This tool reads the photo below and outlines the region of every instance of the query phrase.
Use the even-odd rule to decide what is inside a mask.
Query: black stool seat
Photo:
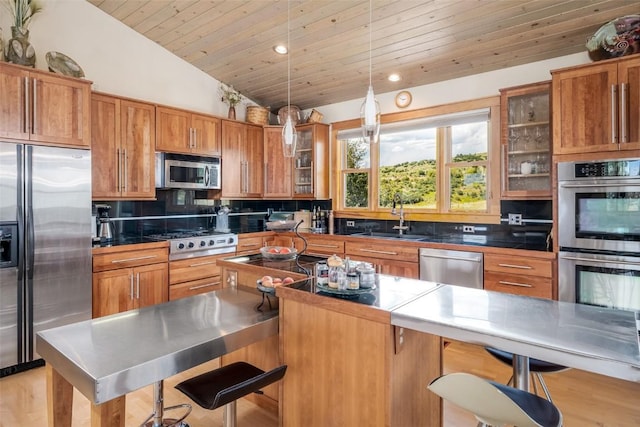
[[[568,369],[566,366],[559,365],[533,358],[529,358],[529,368],[531,372],[549,373],[562,371]],[[494,348],[490,347],[486,347],[485,350],[493,356],[502,362],[506,364],[511,366],[513,363],[513,353],[508,352]]]
[[[174,386],[200,406],[206,409],[213,410],[228,404],[253,392],[257,392],[261,389],[283,378],[288,366],[283,365],[266,372],[246,362],[236,362],[184,381]]]
[[[556,406],[547,400],[522,390],[518,389],[491,381],[488,381],[495,387],[503,393],[525,412],[529,416],[536,422],[542,426],[561,426],[562,416]]]

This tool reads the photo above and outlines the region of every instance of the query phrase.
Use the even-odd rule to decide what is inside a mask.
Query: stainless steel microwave
[[[220,158],[214,157],[206,157],[157,152],[155,162],[155,174],[156,188],[173,188],[202,190],[211,189],[221,189],[221,179]]]

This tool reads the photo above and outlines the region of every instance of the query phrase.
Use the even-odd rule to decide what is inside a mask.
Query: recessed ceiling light
[[[390,74],[388,77],[388,80],[394,82],[400,81],[401,79],[400,75],[399,75],[395,73],[394,74]]]
[[[277,45],[273,47],[273,49],[274,51],[279,54],[284,55],[288,53],[288,50],[286,46],[282,45]]]

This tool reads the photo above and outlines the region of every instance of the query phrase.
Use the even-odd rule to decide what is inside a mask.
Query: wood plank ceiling
[[[373,0],[372,17],[372,80],[375,93],[383,93],[585,51],[585,42],[600,26],[618,17],[640,13],[637,0],[452,0],[402,1]],[[273,51],[273,46],[287,42],[287,1],[261,0],[88,0],[94,5],[218,80],[231,85],[261,105],[277,109],[287,101],[287,59]],[[290,8],[291,103],[303,109],[364,97],[369,81],[369,0],[291,0]],[[393,84],[387,78],[390,73],[400,73],[402,80]]]

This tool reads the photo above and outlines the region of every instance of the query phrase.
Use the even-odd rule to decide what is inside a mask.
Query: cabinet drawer
[[[217,264],[217,260],[222,257],[218,255],[216,256],[211,256],[199,257],[169,262],[169,270],[170,284],[180,283],[195,280],[207,278],[220,275],[220,268]]]
[[[414,247],[396,246],[377,244],[346,242],[345,245],[345,254],[349,256],[360,257],[368,257],[398,260],[418,262],[418,248]]]
[[[345,249],[345,243],[342,241],[337,241],[326,239],[311,238],[307,238],[307,253],[334,254],[340,254],[344,253]]]
[[[218,290],[222,289],[221,276],[215,276],[204,279],[190,281],[177,284],[172,284],[169,288],[169,300],[171,301],[182,298]]]
[[[553,273],[553,262],[550,260],[531,258],[516,257],[504,255],[490,254],[484,254],[484,267],[485,271],[491,271],[498,272],[521,275],[528,275],[551,278]]]
[[[257,253],[263,245],[263,237],[254,237],[244,238],[240,237],[238,240],[237,251],[238,254],[253,253]]]
[[[485,272],[484,277],[484,289],[488,290],[527,296],[552,299],[552,280],[548,278],[537,276],[511,275],[506,275],[502,273],[492,272]]]
[[[93,255],[93,271],[96,272],[145,265],[160,263],[168,261],[168,248],[151,249],[134,251],[126,251]]]

